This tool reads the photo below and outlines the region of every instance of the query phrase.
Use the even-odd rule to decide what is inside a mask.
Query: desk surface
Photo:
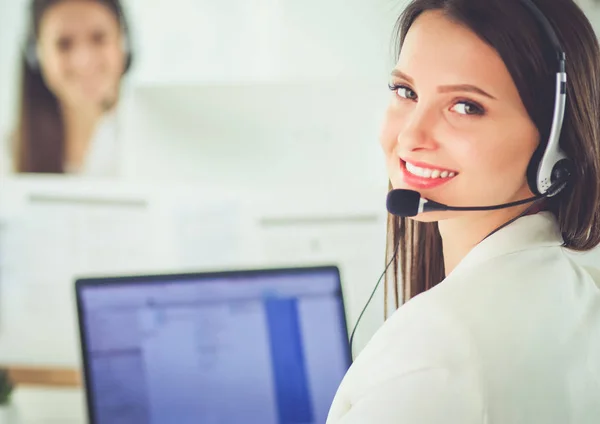
[[[14,365],[2,366],[8,370],[11,379],[16,386],[24,386],[62,387],[77,388],[82,387],[82,379],[80,371],[74,368],[22,366]]]

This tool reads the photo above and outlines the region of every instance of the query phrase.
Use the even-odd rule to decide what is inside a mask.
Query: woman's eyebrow
[[[444,85],[438,87],[438,92],[445,93],[457,91],[470,92],[478,94],[494,100],[496,100],[496,98],[482,89],[476,86],[469,84],[459,84],[455,85]],[[391,74],[392,76],[396,77],[401,78],[412,84],[414,84],[413,78],[398,69],[394,69]]]
[[[496,98],[490,94],[476,86],[468,84],[460,84],[456,85],[446,85],[438,87],[438,92],[444,93],[456,91],[471,92],[484,96],[493,100],[496,100]]]

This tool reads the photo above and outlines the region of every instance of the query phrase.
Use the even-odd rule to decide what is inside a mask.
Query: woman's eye
[[[106,34],[101,32],[95,32],[92,36],[92,41],[95,45],[99,45],[103,44],[106,40]]]
[[[64,52],[69,51],[73,43],[71,39],[69,38],[60,38],[57,42],[57,47],[60,52]]]
[[[414,91],[407,87],[402,85],[391,85],[389,86],[390,90],[395,91],[398,96],[404,98],[411,100],[415,100],[417,97],[416,93]]]
[[[407,99],[414,100],[418,97],[417,96],[415,92],[409,88],[407,87],[401,86],[399,87],[398,87],[396,91],[399,96]]]
[[[480,106],[476,104],[471,102],[462,101],[455,104],[452,109],[456,112],[460,114],[467,115],[484,115],[484,109]]]

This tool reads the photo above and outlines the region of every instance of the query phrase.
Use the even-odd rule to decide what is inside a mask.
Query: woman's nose
[[[434,134],[438,115],[434,110],[415,107],[405,119],[405,123],[401,127],[398,133],[396,142],[398,151],[407,152],[422,150],[435,150],[439,147]]]
[[[91,46],[84,45],[80,45],[73,49],[73,52],[71,53],[70,62],[72,68],[77,74],[84,75],[88,74],[92,72],[94,68],[94,64],[97,58],[95,57],[97,53]]]

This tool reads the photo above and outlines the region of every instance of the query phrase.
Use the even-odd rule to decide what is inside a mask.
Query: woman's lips
[[[406,162],[401,159],[399,159],[400,168],[403,180],[407,184],[412,187],[418,189],[430,189],[435,188],[447,183],[455,177],[449,177],[441,178],[439,177],[435,178],[418,176],[408,171],[406,167]],[[413,165],[420,166],[416,163],[413,163]],[[420,167],[429,167],[421,165]],[[435,169],[433,166],[429,169]]]

